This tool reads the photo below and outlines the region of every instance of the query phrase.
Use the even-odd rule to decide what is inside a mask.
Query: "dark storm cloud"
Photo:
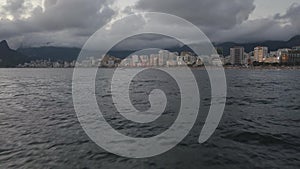
[[[30,40],[33,41],[43,43],[47,43],[49,35],[53,38],[57,38],[56,42],[59,46],[61,42],[65,43],[66,38],[71,38],[73,41],[80,40],[82,36],[88,36],[105,24],[110,21],[110,20],[115,13],[109,6],[112,1],[104,0],[84,0],[86,1],[78,0],[45,0],[44,10],[39,6],[29,11],[24,7],[25,1],[19,0],[18,3],[7,4],[5,8],[6,13],[16,13],[17,10],[27,10],[31,17],[26,18],[14,17],[14,20],[1,19],[0,24],[0,39],[13,38],[20,37],[18,38],[29,39],[29,37],[38,37],[41,39]],[[32,45],[27,42],[24,44]]]
[[[255,9],[254,0],[228,0],[224,1],[216,0],[184,0],[186,1],[178,0],[140,0],[135,7],[136,9],[141,10],[163,12],[173,14],[184,18],[196,25],[213,41],[221,42],[224,41],[236,41],[240,42],[270,40],[286,40],[292,36],[300,34],[300,21],[298,18],[300,15],[300,8],[299,4],[294,4],[287,10],[286,14],[282,15],[278,14],[274,17],[249,20],[249,16],[253,11]]]
[[[45,0],[43,9],[41,6],[34,6],[31,1],[23,0],[8,0],[6,4],[0,7],[0,16],[11,16],[15,19],[9,20],[4,18],[0,19],[0,39],[7,39],[11,45],[18,48],[18,45],[33,46],[53,45],[56,46],[82,46],[87,39],[98,29],[110,21],[119,14],[131,14],[141,11],[161,12],[173,14],[186,19],[196,25],[213,41],[217,42],[232,41],[243,42],[269,40],[286,40],[291,37],[300,33],[300,21],[298,18],[300,15],[300,4],[292,4],[285,14],[277,14],[272,17],[248,20],[255,7],[254,0],[154,0],[140,0],[133,6],[128,7],[124,9],[112,9],[111,5],[117,0]],[[143,29],[143,25],[148,21],[137,15],[134,20],[126,23],[120,22],[112,25],[110,32],[102,38],[109,40],[116,38],[119,34],[123,34],[138,29]],[[162,25],[167,29],[171,27],[177,28],[169,31],[176,31],[188,34],[187,29],[184,25],[177,26],[168,21],[161,20],[161,23],[153,23],[153,29]],[[140,38],[136,40],[138,44],[142,45],[147,42],[151,43],[156,42],[162,45],[173,44],[166,39],[154,40]],[[130,49],[136,44],[124,45]]]
[[[221,30],[212,35],[211,38],[213,39],[225,41],[233,41],[242,42],[272,40],[287,40],[292,37],[300,34],[300,20],[298,19],[300,15],[300,4],[293,4],[287,11],[284,15],[277,14],[273,17],[269,18],[265,18],[247,21],[246,21],[241,24],[237,25],[233,28],[228,30]]]
[[[144,35],[139,35],[128,38],[123,41],[122,41],[115,46],[114,49],[119,50],[141,50],[151,48],[164,49],[172,47],[179,47],[183,45],[178,41],[170,37],[165,36],[161,35],[151,34],[142,34]]]
[[[136,5],[137,9],[173,14],[184,18],[197,25],[202,26],[212,26],[216,28],[220,28],[227,29],[239,24],[248,19],[249,15],[255,8],[253,4],[254,0],[225,0],[227,1],[221,0],[162,0],[140,0]]]
[[[275,15],[274,19],[278,20],[282,20],[283,19],[287,20],[294,26],[298,29],[300,29],[300,22],[299,18],[300,14],[300,5],[299,3],[295,3],[291,5],[291,6],[284,15],[280,15],[280,14]]]

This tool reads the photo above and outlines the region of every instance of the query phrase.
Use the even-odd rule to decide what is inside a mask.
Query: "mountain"
[[[71,61],[76,60],[79,54],[81,49],[80,48],[76,48],[58,47],[34,47],[32,48],[21,48],[17,49],[17,51],[26,55],[29,56],[28,60],[46,60],[50,59],[52,61]]]
[[[222,53],[224,56],[228,56],[230,53],[230,48],[234,47],[235,46],[243,46],[248,53],[254,50],[255,47],[260,46],[265,46],[269,48],[269,51],[276,51],[281,48],[291,48],[295,46],[300,46],[300,35],[297,35],[287,41],[266,41],[262,42],[246,43],[241,43],[227,42],[219,44],[213,43],[216,48],[217,48],[218,52],[218,53]],[[109,51],[112,56],[120,57],[118,58],[123,58],[136,51]],[[172,52],[176,52],[180,53],[184,51],[194,52],[186,45],[182,45],[184,46],[170,48],[166,49]]]
[[[291,48],[295,46],[299,46],[300,44],[300,35],[296,35],[298,36],[294,36],[294,37],[287,41],[268,41],[252,43],[241,43],[227,42],[219,44],[215,44],[216,47],[218,48],[222,48],[223,50],[223,55],[226,56],[230,54],[230,48],[234,47],[235,46],[242,46],[244,47],[246,52],[250,52],[253,51],[254,48],[258,46],[265,46],[269,48],[269,51],[275,51],[281,48]]]
[[[32,48],[21,48],[17,49],[17,51],[24,54],[29,56],[29,60],[46,60],[50,59],[52,61],[66,61],[70,62],[76,60],[79,55],[81,50],[80,48],[56,47],[34,47]],[[129,51],[123,50],[113,50],[108,52],[109,55],[118,57],[123,59],[135,51],[127,50]],[[95,56],[98,54],[96,53],[91,51],[90,54],[91,56]]]
[[[55,47],[35,47],[33,48],[21,48],[17,50],[19,52],[25,55],[29,56],[28,60],[39,60],[41,59],[46,60],[50,59],[52,61],[71,61],[76,60],[81,50],[80,48]],[[218,49],[222,49],[224,57],[230,55],[230,48],[236,46],[243,46],[246,52],[251,52],[257,46],[267,46],[271,52],[282,48],[291,48],[295,46],[300,46],[300,35],[294,37],[287,41],[268,41],[252,43],[241,43],[227,42],[218,44],[214,44]],[[112,49],[108,54],[122,59],[126,57],[135,52],[136,51],[130,50],[120,50]],[[165,49],[172,52],[193,51],[186,45],[179,47],[179,46],[171,48]],[[97,55],[94,52],[91,56]]]
[[[8,45],[7,41],[4,40],[0,42],[0,67],[15,67],[19,64],[22,64],[26,62],[27,56],[24,55],[14,50],[10,49],[10,47]]]

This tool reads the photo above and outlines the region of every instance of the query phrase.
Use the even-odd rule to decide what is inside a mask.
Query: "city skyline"
[[[58,61],[52,62],[50,59],[46,60],[38,60],[32,61],[24,64],[20,64],[16,67],[23,68],[62,68],[85,67],[104,67],[108,68],[121,67],[129,67],[133,68],[138,67],[176,67],[187,66],[192,67],[213,66],[261,66],[265,64],[276,66],[286,66],[284,65],[293,66],[300,65],[300,46],[296,46],[290,49],[286,48],[279,49],[276,51],[269,51],[268,47],[264,46],[258,46],[254,48],[252,52],[246,53],[243,46],[237,46],[230,49],[230,56],[223,56],[222,54],[218,54],[207,56],[203,55],[198,57],[194,52],[184,51],[179,54],[178,52],[171,52],[167,50],[159,50],[155,53],[145,54],[142,52],[139,54],[134,53],[123,59],[118,58],[107,54],[104,55],[100,58],[96,58],[93,56],[87,57],[87,60],[75,61],[75,60],[70,62],[64,61]]]

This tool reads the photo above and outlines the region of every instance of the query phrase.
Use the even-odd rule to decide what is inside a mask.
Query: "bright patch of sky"
[[[251,14],[249,19],[252,20],[256,19],[272,17],[276,14],[278,13],[283,14],[286,12],[293,3],[300,3],[300,0],[255,0],[254,3],[256,7],[252,14]]]

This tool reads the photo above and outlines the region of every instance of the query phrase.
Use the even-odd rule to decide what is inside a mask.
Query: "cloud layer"
[[[1,11],[9,16],[14,13],[13,20],[3,19],[0,22],[0,39],[12,38],[21,40],[28,45],[36,45],[50,43],[53,45],[76,45],[80,44],[82,45],[87,38],[89,36],[99,28],[108,22],[117,13],[109,5],[113,2],[110,0],[84,0],[86,1],[78,0],[45,0],[44,10],[40,5],[34,8],[27,8],[25,0],[13,0],[3,6]],[[31,15],[27,19],[21,16],[27,14]]]
[[[136,5],[137,9],[145,10],[149,11],[162,12],[176,15],[184,18],[195,24],[208,27],[227,29],[231,28],[237,24],[239,24],[248,19],[250,13],[254,10],[255,6],[253,4],[254,0],[244,0],[240,1],[234,0],[228,0],[224,1],[216,0],[184,0],[186,1],[178,0],[150,0],[140,0]]]
[[[283,15],[278,14],[270,18],[264,18],[253,20],[249,20],[249,16],[255,10],[254,0],[228,0],[224,1],[216,0],[184,0],[186,1],[178,0],[150,0],[152,1],[145,0],[141,0],[135,5],[136,9],[141,10],[165,12],[179,16],[184,18],[195,24],[205,32],[212,41],[222,42],[223,41],[229,41],[244,42],[251,41],[274,40],[285,40],[295,35],[300,34],[300,21],[298,18],[300,15],[300,4],[292,4],[285,14]]]
[[[81,47],[88,38],[97,30],[121,15],[147,11],[173,14],[186,19],[196,25],[213,41],[219,42],[228,41],[246,42],[251,41],[274,40],[286,40],[291,37],[300,33],[300,21],[298,18],[300,15],[300,4],[292,4],[290,8],[283,14],[277,14],[271,17],[249,20],[249,17],[255,8],[255,4],[254,0],[228,0],[224,1],[216,0],[137,0],[136,5],[125,7],[124,9],[114,8],[113,5],[117,0],[45,0],[43,5],[38,5],[36,0],[0,0],[0,39],[7,39],[12,46],[16,48],[22,46],[42,46],[46,45],[57,46],[74,46]],[[137,16],[135,20],[129,23],[117,24],[111,23],[112,29],[108,36],[116,36],[130,30],[138,29],[142,29],[146,21]],[[184,26],[173,26],[172,29],[185,30]],[[170,27],[168,22],[165,22],[166,28]],[[139,45],[143,41],[139,38]]]

